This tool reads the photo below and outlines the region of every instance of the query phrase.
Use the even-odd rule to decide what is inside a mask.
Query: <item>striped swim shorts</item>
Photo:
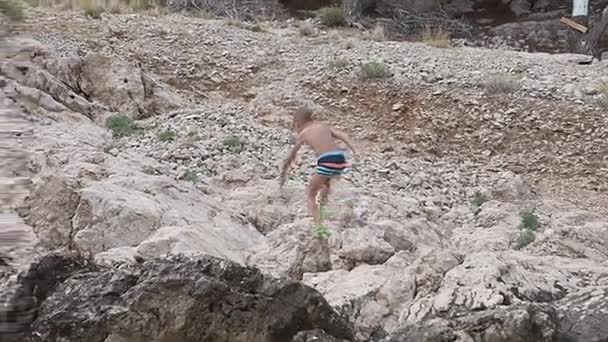
[[[344,151],[339,150],[324,153],[319,156],[317,163],[316,171],[319,175],[327,177],[336,177],[341,176],[344,172],[350,165],[346,163]]]

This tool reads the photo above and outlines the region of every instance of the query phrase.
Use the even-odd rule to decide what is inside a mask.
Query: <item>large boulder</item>
[[[20,289],[14,292],[23,299],[31,298],[27,302],[12,307],[11,315],[37,311],[37,315],[22,315],[21,325],[13,327],[13,335],[22,334],[22,338],[31,341],[94,341],[98,342],[119,341],[164,341],[173,340],[198,342],[202,340],[235,342],[242,341],[279,342],[290,341],[299,331],[320,330],[337,340],[352,340],[352,329],[342,317],[338,315],[318,292],[301,283],[267,277],[255,269],[207,256],[192,257],[176,256],[166,259],[153,259],[137,265],[128,270],[102,267],[72,256],[48,255],[33,265],[20,281]],[[14,296],[10,302],[16,304],[18,300]]]
[[[40,107],[51,112],[70,111],[82,114],[98,122],[107,111],[121,112],[139,118],[160,114],[178,108],[182,100],[173,94],[138,67],[120,59],[95,52],[91,52],[81,58],[76,56],[62,57],[57,56],[51,51],[37,42],[20,38],[15,38],[8,42],[13,48],[0,63],[0,73],[17,83],[14,87],[18,98],[24,103]]]

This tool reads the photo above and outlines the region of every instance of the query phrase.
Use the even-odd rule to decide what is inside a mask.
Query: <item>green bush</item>
[[[525,247],[531,243],[535,241],[535,236],[536,238],[534,231],[532,231],[528,229],[522,229],[520,233],[518,239],[517,238],[515,249],[519,250]]]
[[[488,200],[487,196],[480,192],[476,192],[472,201],[472,205],[475,207],[481,207],[484,203],[488,201]]]
[[[522,229],[527,229],[534,232],[537,231],[540,226],[538,219],[534,213],[530,212],[525,212],[521,214],[521,223]]]
[[[184,180],[191,182],[195,184],[198,183],[198,179],[199,180],[197,175],[196,172],[195,172],[191,170],[186,170],[183,177]]]
[[[112,115],[107,118],[105,122],[105,126],[110,130],[115,138],[119,138],[140,132],[142,129],[138,125],[133,122],[132,118],[129,117],[123,114],[118,114],[116,115]]]
[[[22,0],[0,0],[0,15],[5,16],[11,20],[18,21],[24,19],[28,6],[26,2]]]
[[[239,137],[234,135],[230,135],[223,140],[223,145],[229,150],[234,152],[238,152],[242,151],[243,147],[243,143]]]
[[[162,142],[170,142],[174,141],[177,135],[175,131],[169,128],[168,128],[158,134],[158,139]]]
[[[363,64],[360,68],[360,72],[359,76],[363,79],[377,79],[386,78],[390,76],[390,72],[387,67],[383,63],[379,62],[370,62]]]
[[[345,21],[345,17],[344,13],[342,9],[338,7],[324,7],[319,10],[319,17],[321,24],[330,27],[335,27],[344,25]]]
[[[101,18],[101,14],[105,12],[105,9],[101,7],[97,6],[89,6],[84,9],[84,15],[93,19],[99,19]]]

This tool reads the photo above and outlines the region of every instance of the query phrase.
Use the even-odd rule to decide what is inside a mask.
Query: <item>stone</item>
[[[395,252],[392,246],[384,240],[375,232],[369,229],[364,228],[362,229],[346,229],[341,232],[341,238],[340,249],[335,253],[351,268],[360,263],[366,263],[371,265],[382,264],[392,256]]]
[[[264,271],[275,276],[284,277],[300,280],[305,272],[322,272],[330,270],[332,266],[330,256],[329,245],[325,239],[315,238],[312,234],[312,229],[310,224],[305,221],[296,221],[296,222],[279,226],[270,233],[266,235],[266,242],[249,248],[246,253],[246,265],[255,265]]]
[[[390,331],[397,327],[399,317],[404,309],[414,297],[416,285],[412,270],[407,267],[407,256],[401,253],[396,255],[384,265],[371,265],[363,264],[354,268],[350,271],[338,270],[315,274],[311,273],[304,274],[303,282],[320,291],[332,306],[343,308],[343,312],[355,323],[356,335],[359,339],[367,340],[380,328],[386,331]]]
[[[128,271],[88,264],[77,257],[51,256],[42,257],[20,281],[19,296],[35,296],[37,300],[11,309],[13,314],[20,309],[37,310],[37,317],[23,316],[22,322],[32,321],[31,326],[15,330],[31,335],[31,341],[80,341],[84,339],[97,339],[101,335],[105,341],[162,341],[179,335],[181,341],[198,341],[202,338],[217,341],[262,341],[271,342],[288,341],[301,331],[319,329],[338,340],[352,340],[352,328],[339,314],[334,311],[318,292],[298,282],[274,279],[261,274],[257,269],[243,267],[237,264],[206,256],[191,258],[180,256],[162,260],[158,259],[147,261]]]
[[[77,208],[80,199],[78,182],[64,175],[58,174],[42,177],[40,181],[33,183],[34,187],[32,192],[25,201],[24,206],[21,210],[21,214],[25,216],[23,221],[32,226],[41,243],[48,248],[58,248],[71,246],[73,237],[73,224],[72,220]]]

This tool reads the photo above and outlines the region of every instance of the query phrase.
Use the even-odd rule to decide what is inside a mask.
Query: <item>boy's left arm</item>
[[[281,188],[284,183],[286,178],[287,172],[291,163],[292,163],[296,156],[298,151],[301,147],[303,144],[303,140],[298,137],[295,144],[291,150],[288,156],[283,165],[281,173],[280,184]]]

